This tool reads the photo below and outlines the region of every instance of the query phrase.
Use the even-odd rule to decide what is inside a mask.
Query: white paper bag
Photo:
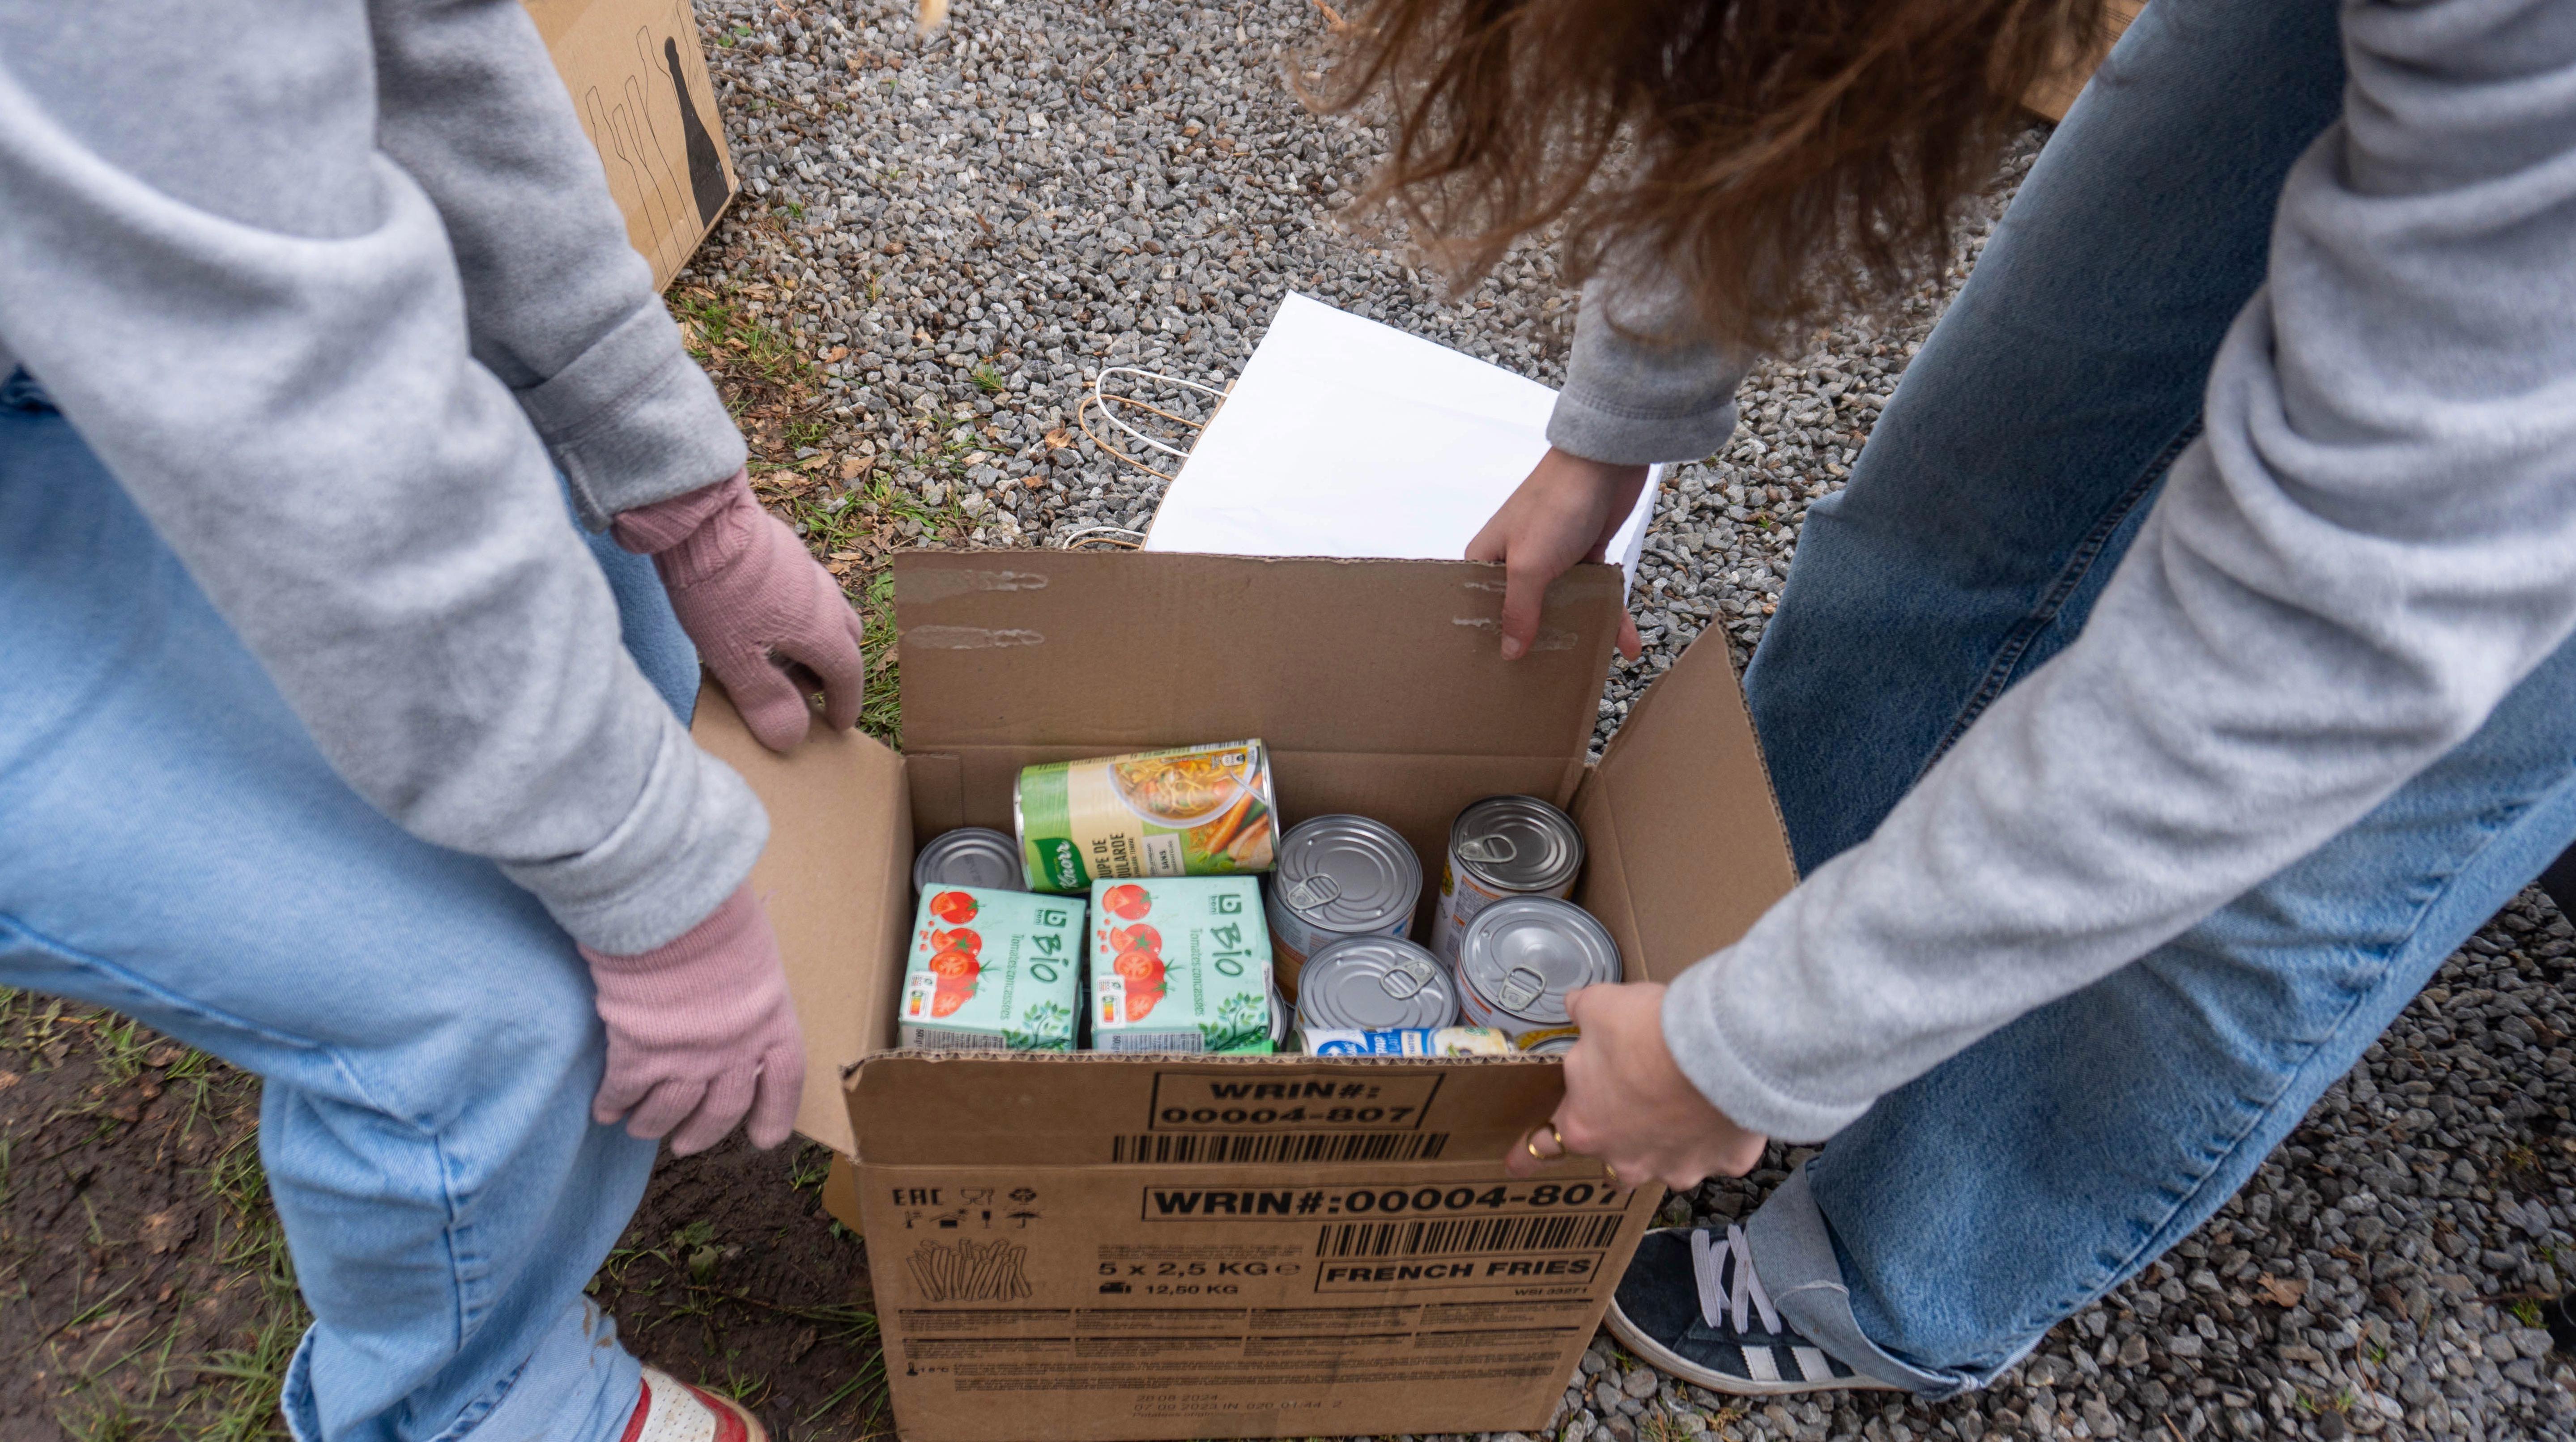
[[[1431,342],[1291,292],[1218,413],[1202,432],[1150,525],[1144,549],[1215,554],[1455,559],[1544,454],[1555,390]],[[1658,466],[1608,550],[1631,579],[1663,469]]]

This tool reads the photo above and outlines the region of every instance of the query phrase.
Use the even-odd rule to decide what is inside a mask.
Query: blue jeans
[[[2262,281],[2271,216],[2288,166],[2339,115],[2343,72],[2332,0],[2154,0],[2046,146],[1969,280],[1904,376],[1843,492],[1813,507],[1778,611],[1745,680],[1797,858],[1808,869],[1867,837],[1931,761],[1998,695],[2072,639],[2145,514],[2169,464],[2196,434],[2207,369],[2228,324]],[[2576,643],[2529,676],[2475,735],[2356,825],[2166,945],[2092,986],[2024,1016],[1879,1102],[1769,1198],[1748,1227],[1757,1270],[1788,1319],[1857,1368],[1932,1398],[1988,1383],[2058,1322],[2133,1275],[2209,1217],[2388,1025],[2444,959],[2576,834]]]
[[[334,774],[254,660],[77,433],[21,375],[0,389],[0,983],[119,1009],[263,1078],[260,1154],[314,1324],[293,1359],[282,1406],[298,1442],[401,1442],[472,1435],[487,1442],[616,1439],[637,1397],[638,1369],[582,1290],[639,1202],[656,1147],[589,1120],[605,1049],[586,970],[568,937],[491,863],[416,841],[371,809]],[[696,685],[695,658],[646,562],[610,548],[597,552],[614,577],[634,648],[664,693],[685,708]]]

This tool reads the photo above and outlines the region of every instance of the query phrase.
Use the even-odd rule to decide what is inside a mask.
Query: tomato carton
[[[1076,1038],[1083,907],[1079,900],[1007,890],[967,887],[934,887],[921,896],[901,1007],[900,1035],[903,1046],[954,1050],[1071,1051]]]
[[[1092,883],[1092,919],[1089,951],[1092,1049],[1105,1052],[1266,1053],[1271,1052],[1270,950],[1258,882],[1248,877],[1180,877]]]
[[[776,929],[809,1054],[799,1129],[837,1150],[823,1204],[866,1239],[896,1426],[905,1442],[1125,1442],[1130,1439],[1538,1432],[1550,1423],[1660,1194],[1617,1189],[1593,1162],[1571,1159],[1530,1180],[1506,1177],[1502,1159],[1562,1096],[1556,1057],[1336,1057],[1211,1053],[933,1051],[906,1046],[901,1016],[916,936],[911,841],[967,825],[1010,829],[1012,789],[1023,767],[1258,735],[1268,750],[1279,824],[1352,813],[1392,827],[1435,875],[1458,810],[1487,795],[1534,795],[1566,810],[1583,834],[1587,859],[1574,898],[1612,932],[1631,980],[1664,979],[1734,939],[1795,879],[1722,636],[1692,647],[1637,701],[1599,762],[1587,759],[1622,603],[1615,567],[1579,566],[1549,588],[1535,646],[1516,662],[1496,654],[1501,569],[1476,563],[1029,552],[906,553],[894,561],[903,693],[901,751],[854,733],[818,733],[786,757],[762,749],[717,691],[702,697],[695,733],[764,798],[773,829],[752,879]],[[1174,936],[1159,903],[1139,920],[1160,932],[1168,1008]]]

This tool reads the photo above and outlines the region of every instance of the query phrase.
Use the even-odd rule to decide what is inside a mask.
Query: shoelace
[[[1748,1303],[1757,1314],[1764,1328],[1775,1335],[1782,1331],[1779,1317],[1752,1266],[1746,1238],[1741,1225],[1729,1225],[1725,1240],[1713,1242],[1710,1230],[1694,1230],[1691,1237],[1693,1263],[1703,1323],[1715,1330],[1730,1313],[1734,1331],[1746,1331]],[[1725,1265],[1731,1255],[1734,1264],[1730,1270]]]

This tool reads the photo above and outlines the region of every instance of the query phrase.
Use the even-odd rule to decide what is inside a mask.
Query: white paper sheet
[[[1442,346],[1294,293],[1287,295],[1219,413],[1202,432],[1149,527],[1144,549],[1217,554],[1455,559],[1543,455],[1555,390]],[[1608,551],[1632,579],[1662,469],[1658,467]]]

